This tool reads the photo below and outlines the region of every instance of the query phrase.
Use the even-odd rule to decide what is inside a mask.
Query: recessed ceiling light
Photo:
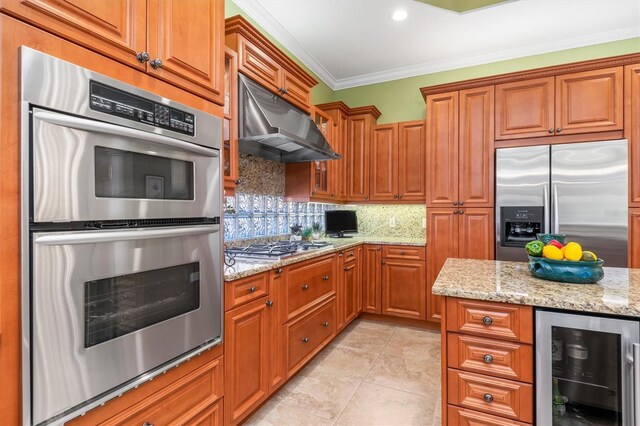
[[[408,14],[406,10],[402,9],[397,9],[392,13],[391,18],[396,21],[401,21],[405,20],[408,16]]]

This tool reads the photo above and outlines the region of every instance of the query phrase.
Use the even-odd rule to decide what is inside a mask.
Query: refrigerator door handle
[[[548,186],[546,183],[543,187],[543,211],[544,229],[542,233],[551,233],[550,223],[549,216],[550,218],[549,203],[549,199]]]
[[[553,233],[555,234],[559,234],[559,230],[560,226],[559,227],[558,200],[558,190],[557,185],[553,184],[552,187],[552,203],[553,217],[552,215]]]
[[[640,420],[640,344],[634,342],[633,347],[633,412],[633,418],[631,424],[637,424]]]

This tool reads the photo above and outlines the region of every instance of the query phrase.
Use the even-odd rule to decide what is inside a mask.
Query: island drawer
[[[448,419],[447,424],[454,426],[527,426],[528,424],[517,421],[494,416],[485,413],[463,409],[450,405],[449,404],[447,412],[448,414]]]
[[[336,332],[336,298],[331,298],[330,300],[301,317],[285,325],[286,329],[286,336],[288,352],[287,360],[288,378],[302,367],[307,361],[335,336]]]
[[[382,257],[390,259],[422,260],[426,259],[425,258],[425,247],[409,246],[388,246],[384,245],[383,250]]]
[[[531,424],[533,417],[533,385],[527,384],[453,369],[449,368],[447,376],[448,382],[448,403],[462,407],[516,420]]]
[[[234,281],[226,282],[224,286],[224,308],[226,312],[236,307],[260,298],[268,294],[269,293],[268,284],[268,273],[261,273]]]
[[[449,367],[486,374],[529,383],[533,383],[533,349],[531,345],[523,344],[454,333],[447,333],[447,362]]]
[[[305,262],[290,266],[288,272],[287,286],[285,302],[287,315],[286,319],[287,321],[302,313],[322,299],[330,297],[331,294],[335,294],[337,277],[336,256],[332,255],[326,257]]]
[[[497,339],[533,343],[533,310],[531,306],[517,305],[504,303],[452,298],[448,297],[446,306],[447,312],[446,326],[448,331],[488,337]]]

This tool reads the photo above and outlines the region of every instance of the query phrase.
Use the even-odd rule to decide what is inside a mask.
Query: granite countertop
[[[438,295],[472,299],[485,300],[560,309],[636,317],[640,317],[640,269],[635,269],[604,267],[605,276],[598,284],[568,284],[542,280],[529,275],[527,263],[517,262],[459,259],[448,258],[432,288],[432,292]]]
[[[351,238],[326,238],[322,240],[332,242],[333,247],[317,249],[292,256],[276,262],[244,261],[239,260],[231,267],[225,265],[224,270],[224,278],[225,282],[232,281],[302,261],[333,253],[363,244],[397,245],[426,246],[426,240],[419,238],[381,237],[355,237]]]

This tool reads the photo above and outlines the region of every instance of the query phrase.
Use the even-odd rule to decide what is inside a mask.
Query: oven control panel
[[[190,113],[158,103],[106,85],[95,81],[90,80],[90,109],[166,129],[191,136],[195,136],[195,116]]]

